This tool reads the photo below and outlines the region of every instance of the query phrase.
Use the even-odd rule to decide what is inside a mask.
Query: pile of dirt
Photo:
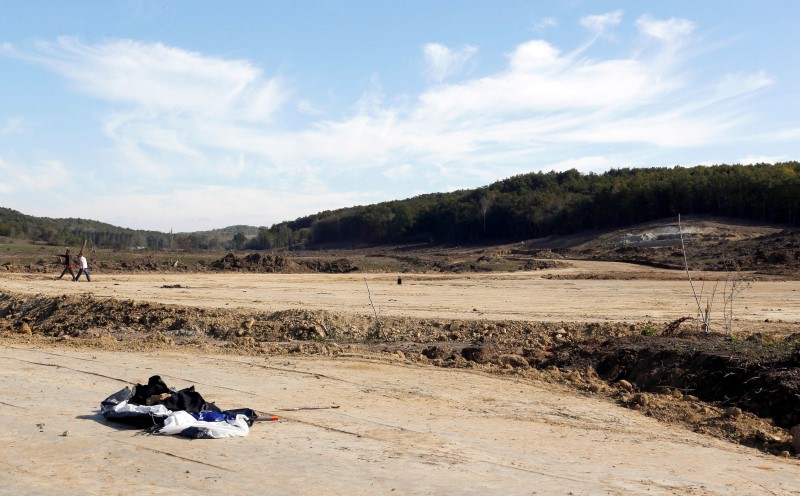
[[[314,272],[325,273],[333,273],[340,274],[354,272],[360,268],[350,260],[346,258],[339,258],[331,260],[317,259],[298,259],[296,260],[298,264],[303,265]]]
[[[529,257],[522,259],[511,255],[509,250],[490,249],[492,250],[475,249],[453,251],[445,250],[434,252],[424,252],[413,254],[401,254],[389,252],[383,255],[398,262],[402,272],[447,273],[489,272],[496,271],[538,270],[545,268],[560,268],[569,264],[558,265],[554,264],[550,267],[539,267],[536,261]]]
[[[522,346],[544,348],[566,339],[621,336],[637,330],[638,326],[616,323],[603,324],[547,323],[514,321],[448,320],[383,316],[379,328],[373,316],[321,310],[287,310],[268,312],[244,309],[202,308],[81,296],[46,297],[0,293],[0,329],[18,333],[24,326],[35,333],[55,337],[80,337],[91,331],[102,329],[144,334],[158,332],[170,336],[178,343],[184,338],[206,337],[219,340],[228,340],[245,337],[257,342],[301,340],[334,340],[344,342],[361,342],[380,338],[394,342],[437,343],[492,342],[504,348]]]
[[[309,272],[332,273],[347,273],[357,271],[358,267],[351,261],[345,258],[331,260],[315,259],[301,259],[289,258],[278,255],[266,254],[256,252],[241,256],[230,253],[209,265],[212,270],[223,271],[257,272],[268,273],[298,273]]]
[[[687,257],[691,270],[716,271],[755,271],[765,274],[796,277],[800,274],[800,230],[720,223],[710,221],[696,220],[688,223],[684,237]],[[624,262],[670,269],[684,269],[684,256],[677,227],[661,223],[632,230],[607,234],[573,247],[555,250],[566,257],[571,258]]]
[[[679,336],[627,336],[611,340],[591,341],[553,347],[547,355],[536,358],[536,367],[555,366],[569,370],[582,369],[590,365],[604,379],[610,382],[625,380],[636,385],[640,391],[658,392],[665,388],[674,389],[726,407],[733,406],[765,418],[772,418],[776,425],[788,429],[800,423],[800,333],[766,341],[764,336],[754,335],[741,339],[719,334],[690,332]]]
[[[219,271],[244,271],[246,272],[289,273],[310,272],[305,267],[290,259],[280,256],[255,252],[244,256],[238,256],[230,252],[221,259],[210,264],[211,269]]]
[[[522,270],[529,271],[541,270],[556,269],[569,268],[573,266],[572,264],[565,262],[553,260],[528,260],[523,266]]]
[[[108,273],[121,272],[131,273],[152,272],[178,272],[183,273],[195,271],[201,271],[205,268],[201,265],[191,267],[176,260],[165,260],[150,256],[136,256],[134,257],[128,257],[122,260],[113,260],[96,259],[92,261],[92,270]]]

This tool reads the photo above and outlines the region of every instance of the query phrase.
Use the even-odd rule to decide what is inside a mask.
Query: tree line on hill
[[[78,219],[53,219],[32,217],[0,207],[0,236],[19,237],[61,245],[75,245],[87,238],[97,246],[116,248],[146,247],[152,249],[242,249],[261,250],[285,248],[370,245],[409,242],[469,243],[507,242],[556,235],[564,235],[589,229],[617,228],[679,215],[714,215],[774,224],[800,226],[800,162],[774,164],[615,169],[599,174],[583,174],[574,169],[562,172],[541,172],[519,175],[476,189],[422,195],[413,198],[323,212],[266,227],[233,226],[222,230],[175,234],[125,229],[97,222]]]
[[[88,240],[97,247],[117,249],[140,249],[163,250],[168,249],[187,250],[234,249],[239,241],[239,249],[245,244],[248,238],[254,236],[258,229],[251,226],[235,226],[211,231],[195,233],[178,233],[174,234],[154,231],[128,229],[96,221],[73,218],[62,218],[58,219],[30,216],[11,209],[0,207],[0,236],[17,239],[22,239],[59,246],[81,246],[84,240]]]
[[[800,162],[774,164],[614,169],[601,174],[583,174],[575,170],[523,174],[477,189],[418,196],[410,199],[324,212],[285,223],[299,244],[373,244],[416,241],[472,243],[524,240],[552,235],[564,235],[590,229],[617,228],[679,215],[711,215],[793,226],[800,225]]]

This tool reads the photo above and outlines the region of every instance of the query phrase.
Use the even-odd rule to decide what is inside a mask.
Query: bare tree
[[[685,246],[680,214],[678,216],[678,225],[681,244],[687,278],[690,284],[697,307],[698,317],[702,320],[704,331],[709,333],[710,327],[710,318],[711,302],[707,302],[705,313],[701,304],[702,294],[702,288],[700,296],[698,295],[691,277]]]
[[[726,272],[726,277],[722,292],[723,304],[723,321],[726,332],[732,332],[732,325],[734,318],[733,304],[736,297],[750,287],[750,283],[742,279],[738,265],[734,261],[728,262],[723,256],[723,262]],[[710,294],[704,299],[705,280],[698,293],[692,280],[685,245],[680,213],[678,219],[678,226],[686,273],[697,308],[698,317],[705,332],[711,332],[712,311],[720,280],[715,282]]]
[[[734,301],[741,293],[750,288],[751,282],[744,280],[741,276],[741,272],[738,264],[734,260],[729,261],[723,257],[724,266],[727,273],[723,293],[723,319],[726,332],[731,333],[733,329],[734,311],[733,307]]]
[[[376,320],[376,327],[375,331],[376,335],[383,334],[384,340],[388,341],[387,335],[383,332],[380,320],[378,316],[378,313],[371,296],[371,292],[368,285],[366,277],[364,277],[364,280],[368,293],[369,300],[374,312]]]

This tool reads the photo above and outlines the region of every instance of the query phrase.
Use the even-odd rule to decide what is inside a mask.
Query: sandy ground
[[[180,493],[219,494],[620,494],[733,495],[800,494],[800,462],[764,455],[757,451],[656,422],[640,414],[554,386],[482,375],[475,372],[382,362],[360,358],[256,358],[158,353],[153,354],[86,352],[63,349],[28,349],[24,345],[0,346],[0,410],[6,420],[0,428],[0,494],[171,494]],[[247,438],[209,441],[145,435],[105,423],[97,412],[100,400],[128,384],[145,381],[150,374],[160,374],[172,387],[195,385],[206,398],[228,408],[244,406],[281,415],[284,421],[257,423]],[[339,409],[278,413],[279,408],[339,404]]]
[[[81,294],[203,307],[248,308],[269,311],[292,309],[324,309],[372,315],[365,278],[379,315],[404,316],[451,319],[525,320],[550,322],[607,321],[640,322],[644,321],[665,322],[696,313],[696,305],[687,280],[675,279],[676,272],[619,263],[570,261],[575,268],[509,273],[428,274],[403,274],[403,285],[396,285],[397,274],[338,275],[324,274],[256,274],[224,273],[180,274],[94,274],[92,282],[53,281],[50,276],[39,274],[3,274],[0,278],[0,290],[50,295]],[[745,322],[781,321],[790,325],[800,324],[800,281],[757,281],[736,300],[735,317]],[[604,273],[624,275],[633,272],[650,279],[623,280],[607,279],[547,279],[548,274],[562,276]],[[709,296],[714,282],[695,280],[696,290]],[[721,282],[717,289],[717,311],[721,312],[723,286]],[[705,275],[699,272],[693,275],[697,280]],[[178,284],[181,288],[163,288]]]
[[[120,353],[37,347],[0,343],[0,410],[6,420],[0,430],[0,494],[172,494],[179,492],[234,494],[686,494],[800,494],[800,461],[771,456],[651,419],[641,414],[557,385],[486,375],[463,369],[447,369],[353,356],[324,358],[209,356],[186,352]],[[403,275],[403,285],[396,285],[396,275],[366,274],[374,303],[382,315],[440,318],[564,321],[667,321],[693,313],[694,303],[686,281],[668,279],[652,269],[620,264],[577,262],[574,269],[503,274]],[[38,274],[2,274],[0,290],[44,295],[79,294],[207,307],[245,307],[268,311],[300,307],[372,314],[363,275],[199,274],[96,275],[92,283],[57,281]],[[127,385],[143,381],[157,373],[173,388],[194,385],[208,399],[225,408],[247,407],[281,415],[284,421],[257,424],[246,439],[207,441],[145,435],[105,423],[97,412],[100,400]],[[744,323],[782,320],[790,329],[800,324],[800,281],[756,283],[742,296],[737,316]],[[579,274],[594,270],[651,272],[654,280],[547,280],[548,274]],[[279,408],[339,404],[340,409],[278,412]]]

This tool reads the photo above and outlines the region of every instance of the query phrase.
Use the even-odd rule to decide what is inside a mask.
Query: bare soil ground
[[[800,279],[793,266],[793,233],[774,227],[723,224],[705,220],[684,225],[687,246],[704,247],[700,266],[719,271],[692,271],[696,286],[706,295],[730,281],[731,274],[751,285],[736,299],[732,333],[723,326],[721,298],[709,333],[700,332],[693,295],[680,266],[672,271],[675,234],[668,223],[583,238],[481,248],[402,247],[290,255],[230,254],[211,262],[186,264],[167,259],[118,258],[113,263],[94,265],[93,282],[55,281],[49,264],[0,262],[0,359],[5,362],[0,378],[0,411],[38,413],[44,420],[0,432],[13,443],[0,451],[0,461],[15,470],[0,476],[0,493],[44,493],[57,476],[67,473],[66,494],[113,493],[116,481],[143,481],[151,494],[171,492],[168,474],[193,488],[213,486],[229,493],[268,488],[289,493],[331,493],[512,494],[796,494],[800,448],[800,390]],[[99,401],[125,384],[143,382],[154,373],[197,388],[225,407],[249,407],[269,413],[289,404],[337,403],[341,409],[286,414],[286,422],[259,426],[245,440],[204,443],[149,437],[105,425],[96,414]],[[770,246],[777,238],[785,257],[753,255],[750,270],[726,264],[735,246]],[[58,397],[58,412],[48,411],[53,386],[74,392],[75,400]],[[635,264],[601,260],[632,252],[647,255]],[[81,451],[99,453],[90,465],[74,464],[69,458]]]
[[[171,494],[178,492],[229,494],[670,494],[693,495],[726,494],[797,494],[798,461],[768,456],[715,438],[673,427],[555,383],[492,375],[470,370],[408,365],[399,360],[342,354],[337,358],[268,356],[258,357],[163,351],[123,353],[47,346],[34,339],[29,342],[5,342],[0,348],[0,408],[9,420],[0,431],[1,494],[19,494]],[[193,441],[182,438],[140,435],[139,431],[107,425],[95,411],[103,396],[157,372],[175,387],[195,386],[205,397],[227,407],[245,406],[280,415],[282,422],[256,423],[246,438],[215,441]],[[278,409],[337,404],[339,409],[288,411]]]

